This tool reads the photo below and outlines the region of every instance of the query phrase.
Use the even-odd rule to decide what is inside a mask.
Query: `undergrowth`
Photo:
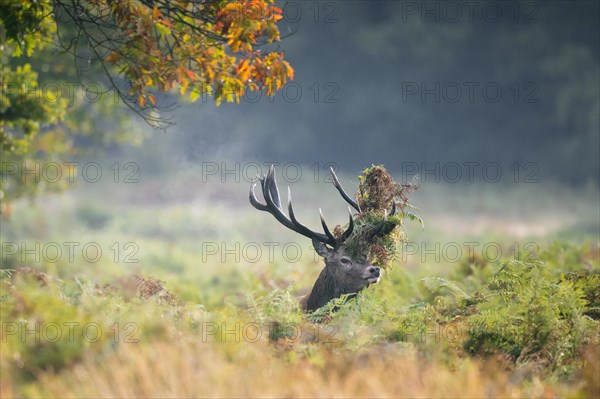
[[[598,386],[589,370],[598,365],[588,353],[597,353],[600,322],[598,318],[600,283],[599,268],[596,249],[585,246],[553,245],[532,261],[509,260],[493,263],[465,260],[449,278],[430,276],[416,282],[416,290],[384,280],[381,287],[364,291],[359,297],[337,299],[310,315],[302,312],[292,288],[271,290],[266,294],[246,293],[246,305],[226,303],[212,308],[180,301],[166,283],[150,277],[136,276],[102,285],[79,279],[60,279],[32,269],[3,270],[0,275],[1,343],[0,363],[3,389],[17,396],[40,396],[44,391],[39,378],[57,378],[91,359],[99,364],[112,354],[129,353],[131,347],[148,348],[167,342],[196,342],[222,361],[232,365],[249,350],[263,368],[274,361],[326,370],[333,354],[356,360],[368,353],[417,353],[427,359],[434,359],[448,370],[460,370],[465,361],[484,362],[493,358],[506,372],[518,374],[525,385],[541,381],[549,385],[575,382],[573,388],[589,396]]]

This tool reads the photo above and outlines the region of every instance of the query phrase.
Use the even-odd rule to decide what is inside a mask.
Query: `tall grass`
[[[247,186],[204,185],[184,198],[172,191],[161,193],[153,184],[136,186],[134,192],[118,192],[109,204],[100,197],[101,187],[43,199],[36,208],[26,203],[16,204],[13,219],[3,222],[2,241],[33,245],[37,242],[95,241],[105,250],[115,242],[137,244],[134,264],[114,259],[112,251],[93,264],[77,253],[74,260],[32,262],[32,256],[4,256],[0,281],[0,396],[5,397],[569,397],[599,397],[600,274],[598,243],[596,215],[587,201],[579,197],[576,211],[541,230],[536,227],[560,208],[549,202],[549,212],[507,215],[504,226],[494,229],[502,204],[469,212],[468,200],[449,188],[443,200],[423,197],[420,203],[427,228],[407,225],[409,238],[431,250],[438,244],[473,242],[498,244],[503,256],[492,260],[478,252],[471,254],[465,250],[458,260],[418,253],[400,257],[379,284],[366,290],[355,300],[308,315],[300,311],[296,297],[309,289],[323,266],[306,243],[245,203]],[[308,184],[296,195],[299,219],[317,223],[316,203],[323,207],[329,221],[346,220],[334,190],[326,197],[320,188],[311,191]],[[255,242],[264,252],[258,260],[221,255],[222,249]],[[280,249],[287,243],[297,244],[302,253],[292,263]],[[512,235],[510,217],[525,225],[524,236]],[[445,207],[461,202],[461,208],[443,220],[436,217],[449,214]],[[208,256],[205,244],[218,244],[219,252]],[[271,260],[265,242],[278,243]],[[537,245],[533,254],[522,245],[530,242]],[[521,245],[519,254],[513,252],[515,241]]]

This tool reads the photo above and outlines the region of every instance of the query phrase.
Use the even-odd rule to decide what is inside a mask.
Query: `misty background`
[[[449,182],[467,180],[468,163],[474,163],[475,177],[482,181],[482,168],[491,162],[500,165],[504,178],[514,182],[514,167],[522,169],[517,181],[531,175],[538,182],[555,181],[579,186],[598,182],[600,137],[599,3],[595,1],[503,2],[419,2],[387,1],[299,1],[278,3],[285,13],[279,27],[285,38],[277,45],[295,69],[295,79],[272,99],[260,94],[246,94],[239,105],[228,104],[217,107],[206,97],[193,104],[182,104],[169,114],[176,125],[163,133],[152,133],[140,151],[148,156],[150,146],[160,150],[162,167],[228,160],[309,164],[330,162],[353,174],[372,164],[382,163],[392,171],[408,175],[429,170],[431,179],[449,163],[459,163],[463,178],[454,179],[456,172],[445,169]]]
[[[596,242],[600,234],[600,140],[600,5],[597,1],[499,2],[325,1],[276,2],[284,11],[279,26],[284,39],[275,46],[295,68],[295,78],[272,98],[256,93],[247,94],[239,103],[216,106],[212,98],[202,97],[194,104],[178,98],[175,94],[159,97],[159,104],[177,106],[162,115],[175,124],[165,131],[154,130],[129,111],[108,115],[95,131],[128,114],[135,121],[125,135],[145,138],[139,146],[95,139],[94,134],[74,138],[83,151],[73,159],[80,163],[74,183],[64,194],[43,196],[34,202],[20,200],[11,219],[4,222],[2,235],[8,240],[103,239],[108,248],[114,240],[139,243],[140,269],[162,275],[176,272],[186,276],[191,268],[199,279],[211,266],[202,261],[202,243],[293,242],[308,246],[310,242],[279,225],[272,217],[249,206],[248,191],[257,174],[266,173],[269,164],[276,163],[280,190],[291,186],[298,220],[319,231],[318,210],[320,206],[329,224],[346,223],[346,207],[328,179],[329,167],[334,166],[346,191],[355,192],[360,172],[373,164],[385,164],[397,181],[417,182],[421,187],[409,197],[426,224],[406,223],[408,239],[429,245],[461,240],[498,241],[506,251],[517,241],[544,245],[558,239]],[[97,161],[103,177],[94,183],[85,178],[86,167]],[[260,272],[270,260],[262,259],[251,266]],[[217,267],[224,267],[219,253],[211,259]],[[177,264],[177,249],[190,256]],[[97,112],[97,104],[89,104],[89,112]],[[130,270],[116,267],[120,274]]]

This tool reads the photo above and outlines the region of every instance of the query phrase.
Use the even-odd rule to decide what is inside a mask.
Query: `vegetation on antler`
[[[397,255],[399,245],[407,239],[402,228],[404,217],[422,222],[419,217],[407,211],[411,206],[408,199],[408,194],[418,188],[414,184],[397,183],[390,174],[383,166],[375,165],[364,170],[363,174],[359,176],[359,186],[355,197],[361,210],[355,221],[355,231],[352,237],[347,241],[347,247],[351,252],[367,254],[373,263],[385,268],[390,267],[392,262]],[[388,212],[395,207],[395,214],[388,216]],[[374,230],[381,228],[380,234],[373,234]]]

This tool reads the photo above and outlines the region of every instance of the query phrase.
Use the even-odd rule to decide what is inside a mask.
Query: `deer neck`
[[[339,297],[344,294],[349,294],[350,292],[342,285],[340,281],[336,281],[331,268],[326,265],[324,269],[321,272],[313,287],[306,303],[306,311],[312,311],[318,309],[326,305],[331,300]]]

